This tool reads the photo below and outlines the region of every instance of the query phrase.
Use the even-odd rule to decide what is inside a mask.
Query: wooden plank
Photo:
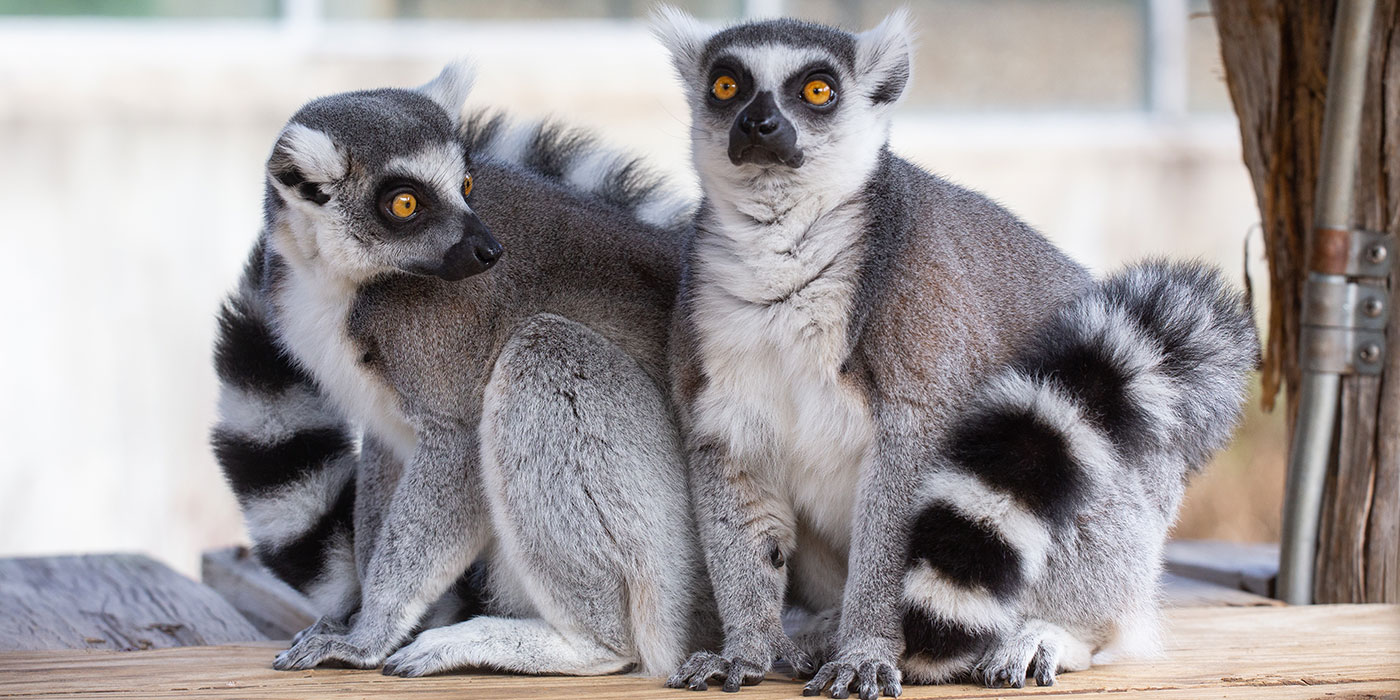
[[[289,638],[315,621],[320,616],[309,599],[273,575],[255,559],[247,547],[232,547],[205,552],[202,558],[201,577],[204,583],[216,591],[268,638],[275,639]]]
[[[1278,571],[1279,551],[1277,544],[1242,543],[1212,540],[1172,540],[1166,544],[1164,552],[1166,572],[1264,596],[1272,596]]]
[[[1400,607],[1389,605],[1173,609],[1168,612],[1164,657],[1156,660],[1103,665],[1086,672],[1063,675],[1055,686],[1014,691],[984,689],[963,685],[906,688],[905,698],[976,698],[1044,694],[1076,696],[1126,692],[1138,697],[1184,700],[1229,697],[1247,698],[1384,697],[1400,691]],[[349,699],[389,693],[396,699],[524,696],[540,700],[587,697],[632,698],[695,697],[662,689],[656,679],[624,677],[575,678],[466,674],[420,679],[388,678],[376,672],[332,669],[282,673],[268,668],[281,644],[269,642],[231,646],[182,648],[120,654],[96,651],[16,652],[0,654],[0,697],[153,698],[176,697],[305,698]],[[739,697],[754,700],[800,696],[800,685],[775,677],[758,686],[744,689]]]
[[[267,639],[216,592],[147,557],[133,554],[91,555],[0,559],[0,650],[89,649],[130,650],[239,642]]]
[[[274,576],[254,558],[248,548],[239,546],[207,551],[202,558],[202,581],[221,595],[262,633],[272,639],[289,638],[316,620],[319,615],[309,599]],[[1238,576],[1218,578],[1234,582],[1231,587],[1165,572],[1163,576],[1163,595],[1165,604],[1172,607],[1281,605],[1279,601],[1239,590]],[[1183,549],[1177,565],[1194,572],[1190,564],[1201,557],[1194,556],[1198,549]],[[1277,549],[1270,550],[1275,561]],[[1244,545],[1256,554],[1261,551]],[[1211,543],[1229,546],[1233,543]],[[1216,548],[1213,552],[1227,551]]]
[[[1165,606],[1174,608],[1219,606],[1238,607],[1269,606],[1280,606],[1284,605],[1281,601],[1240,590],[1207,582],[1180,576],[1167,572],[1162,575],[1162,599]]]

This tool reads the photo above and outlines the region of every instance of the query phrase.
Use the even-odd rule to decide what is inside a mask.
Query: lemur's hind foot
[[[562,631],[539,619],[512,619],[497,617],[477,617],[462,623],[423,631],[415,640],[392,655],[384,664],[383,674],[405,677],[417,677],[466,668],[484,668],[501,671],[532,674],[563,673],[574,675],[601,675],[619,672],[636,663],[636,658],[620,654],[587,635]]]
[[[1005,637],[985,653],[972,672],[973,679],[991,688],[1009,687],[1022,688],[1028,679],[1034,679],[1038,686],[1049,686],[1054,684],[1057,673],[1084,670],[1089,667],[1092,651],[1090,646],[1058,626],[1042,621],[1029,621],[1024,628]]]

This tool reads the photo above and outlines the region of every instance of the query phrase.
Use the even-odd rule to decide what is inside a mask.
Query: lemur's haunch
[[[459,119],[470,78],[456,65],[421,90],[378,90],[335,95],[306,104],[283,130],[268,162],[264,226],[239,289],[221,313],[216,365],[222,382],[221,417],[211,440],[242,507],[260,559],[282,578],[310,595],[327,615],[275,660],[281,670],[337,662],[410,676],[475,666],[528,673],[667,672],[715,626],[689,506],[678,430],[664,389],[667,325],[678,274],[675,225],[687,208],[632,160],[600,147],[585,135],[551,126],[513,127],[498,118]]]
[[[729,691],[760,680],[780,656],[802,671],[822,662],[806,693],[899,695],[901,680],[938,681],[969,676],[1020,683],[1029,667],[1049,682],[1054,671],[1086,666],[1090,655],[1150,622],[1160,547],[1186,472],[1224,442],[1234,424],[1255,345],[1249,317],[1216,277],[1193,267],[1147,266],[1100,284],[1035,231],[986,197],[955,185],[891,153],[887,145],[891,111],[909,88],[912,31],[903,10],[862,35],[789,19],[747,23],[712,33],[681,12],[661,10],[656,32],[671,52],[691,107],[692,155],[704,196],[686,244],[671,343],[672,378],[685,436],[697,521],[726,636],[722,651],[695,653],[667,683],[699,690],[718,677]],[[820,623],[789,639],[779,618],[786,598],[837,627],[827,639]]]

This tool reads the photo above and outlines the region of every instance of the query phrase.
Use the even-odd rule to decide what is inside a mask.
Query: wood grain
[[[263,634],[272,639],[288,638],[312,624],[319,616],[310,599],[276,577],[256,560],[247,547],[232,547],[204,552],[201,563],[201,577],[204,583],[222,596]]]
[[[1103,665],[1086,672],[1063,675],[1054,687],[994,691],[963,685],[906,688],[905,698],[972,698],[1041,695],[1170,698],[1185,700],[1228,697],[1255,698],[1387,697],[1400,692],[1400,607],[1385,605],[1236,608],[1190,608],[1168,611],[1165,655],[1157,660]],[[466,674],[420,679],[391,678],[372,671],[323,670],[282,673],[268,668],[279,643],[261,643],[218,647],[196,647],[125,653],[90,651],[0,653],[0,697],[149,698],[177,697],[322,698],[333,700],[383,695],[398,698],[527,697],[542,700],[588,697],[629,698],[684,698],[696,696],[663,689],[657,680],[626,677],[576,678]],[[799,697],[800,685],[774,677],[760,685],[742,690],[739,697],[751,700]]]
[[[0,650],[73,649],[132,650],[194,645],[219,644],[267,639],[216,592],[144,556],[123,554],[0,559]]]
[[[1261,214],[1270,273],[1270,311],[1263,370],[1264,404],[1270,408],[1282,386],[1292,395],[1300,377],[1298,354],[1302,289],[1307,271],[1330,50],[1337,0],[1212,0],[1229,92],[1239,119],[1245,163],[1250,172]],[[1391,303],[1385,373],[1382,377],[1344,376],[1338,448],[1329,469],[1318,546],[1315,597],[1319,602],[1400,602],[1400,294]],[[1400,21],[1400,0],[1377,0],[1357,160],[1353,224],[1377,231],[1400,232],[1400,128]],[[1291,427],[1297,406],[1290,402],[1288,423]],[[1395,289],[1394,266],[1387,285]]]

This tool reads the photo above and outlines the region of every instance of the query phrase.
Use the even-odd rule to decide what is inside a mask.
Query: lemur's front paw
[[[295,647],[303,640],[311,636],[322,635],[343,635],[349,632],[350,627],[347,620],[334,616],[327,615],[321,617],[311,625],[297,633],[291,641],[291,646]]]
[[[758,643],[737,649],[727,644],[723,654],[702,651],[694,654],[665,682],[668,688],[687,688],[691,690],[706,690],[710,681],[720,677],[725,678],[721,689],[727,692],[736,692],[744,685],[754,685],[760,682],[772,668],[775,658],[782,658],[800,674],[810,674],[815,666],[808,655],[779,629]]]
[[[367,669],[376,667],[383,661],[385,654],[372,651],[364,646],[351,642],[347,635],[311,634],[303,637],[290,648],[277,656],[273,665],[276,670],[304,670],[324,665],[329,666]]]
[[[901,673],[893,661],[867,655],[863,658],[843,654],[838,660],[826,663],[803,688],[803,696],[816,696],[829,689],[831,698],[848,698],[852,688],[857,691],[861,700],[875,700],[883,694],[890,697],[898,697],[902,694]]]

